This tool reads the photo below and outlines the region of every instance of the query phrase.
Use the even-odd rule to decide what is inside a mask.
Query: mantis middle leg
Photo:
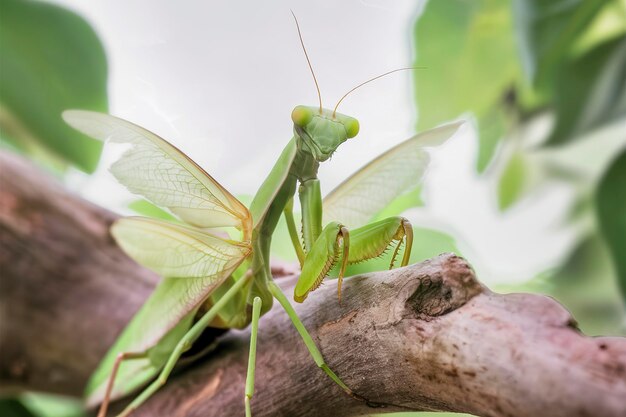
[[[146,358],[148,354],[146,350],[142,352],[122,352],[117,356],[107,383],[106,390],[104,397],[99,409],[97,417],[105,417],[106,415],[112,392],[114,384],[119,368],[123,361],[135,359],[139,359]]]
[[[319,367],[350,396],[355,396],[352,390],[329,368],[311,336],[299,318],[285,295],[275,282],[270,280],[268,284],[270,291],[286,312],[302,339],[318,367]]]
[[[246,417],[251,417],[251,408],[250,401],[254,393],[255,365],[256,367],[256,350],[258,330],[258,324],[261,311],[262,301],[260,297],[255,297],[253,301],[253,306],[251,324],[251,330],[249,354],[249,358],[247,372],[245,391],[245,413]]]

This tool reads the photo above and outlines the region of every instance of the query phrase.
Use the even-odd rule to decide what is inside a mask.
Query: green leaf
[[[623,319],[625,314],[623,300],[620,296],[617,281],[610,254],[600,236],[595,232],[580,241],[560,268],[553,275],[550,280],[552,287],[548,292],[571,311],[573,315],[577,320],[582,331],[590,335],[624,335]]]
[[[605,40],[617,37],[626,33],[626,1],[622,0],[614,0],[612,1],[607,1],[595,17],[592,22],[581,36],[577,39],[575,47],[575,54],[579,54],[589,50]]]
[[[522,194],[524,190],[526,170],[526,164],[524,156],[521,152],[515,152],[511,157],[499,180],[498,189],[498,202],[500,210],[504,210],[510,207],[513,203],[517,201]]]
[[[2,139],[12,142],[19,148],[37,157],[46,154],[73,164],[84,171],[91,172],[96,168],[103,143],[86,137],[65,124],[61,118],[61,111],[70,108],[77,108],[107,111],[106,85],[107,79],[107,66],[104,50],[94,31],[85,20],[73,13],[55,5],[37,1],[3,0],[0,16],[0,126]]]
[[[477,168],[478,172],[482,172],[486,169],[494,154],[501,138],[505,135],[508,127],[509,121],[507,117],[505,109],[499,105],[495,105],[481,115],[478,121],[478,129],[479,147],[477,161]]]
[[[626,148],[621,153],[614,161],[608,169],[601,180],[596,193],[596,204],[597,214],[600,230],[610,250],[617,272],[623,299],[626,300]]]
[[[571,312],[582,332],[589,335],[625,335],[626,330],[623,325],[623,320],[625,312],[623,303],[618,293],[617,284],[609,253],[601,238],[595,232],[590,235],[584,236],[559,267],[542,272],[529,281],[515,284],[497,284],[493,289],[498,292],[504,293],[517,292],[528,292],[549,295],[555,298]]]
[[[143,216],[174,222],[181,223],[175,216],[146,200],[141,199],[131,202],[128,206],[130,209]]]
[[[297,262],[297,256],[289,235],[288,228],[284,216],[281,215],[273,234],[272,233],[271,255],[271,259],[281,260],[287,262]],[[236,198],[245,205],[249,207],[253,199],[253,196],[247,195],[237,195]],[[295,225],[300,225],[301,221],[301,217],[299,211],[294,212]]]
[[[20,396],[22,403],[38,417],[81,417],[87,415],[82,402],[80,399],[54,395],[38,393],[28,393]]]
[[[520,47],[520,53],[526,74],[536,85],[548,85],[556,74],[556,69],[561,61],[570,54],[575,41],[584,31],[601,8],[609,2],[605,0],[513,0],[513,9]]]
[[[7,417],[36,417],[35,414],[31,413],[29,409],[22,404],[18,399],[14,398],[4,398],[0,400],[0,415]]]
[[[492,0],[473,1],[450,0],[428,2],[422,15],[416,23],[414,34],[417,58],[416,65],[426,68],[415,72],[415,96],[417,100],[419,116],[419,130],[429,128],[456,117],[468,111],[473,112],[479,121],[480,149],[477,165],[480,172],[485,168],[493,155],[497,144],[505,130],[500,107],[504,106],[504,98],[519,77],[519,68],[515,47],[509,2]]]
[[[554,102],[557,115],[556,125],[546,144],[551,145],[561,144],[605,124],[626,116],[626,35],[604,42],[582,56],[564,65],[562,70],[555,82]]]
[[[390,217],[402,215],[401,214],[411,208],[424,206],[424,203],[421,197],[422,187],[420,186],[396,198],[385,208],[376,214],[370,221],[370,223]]]

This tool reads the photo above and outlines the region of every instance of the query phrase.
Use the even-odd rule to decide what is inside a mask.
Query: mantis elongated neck
[[[316,179],[320,163],[309,153],[304,150],[299,146],[298,147],[294,160],[290,169],[290,174],[296,177],[301,183],[311,179]]]
[[[270,250],[272,235],[287,203],[295,194],[298,181],[302,183],[316,178],[319,164],[312,155],[302,148],[302,143],[296,135],[287,145],[253,200],[250,210],[257,219],[252,235],[253,253],[252,268],[257,277],[254,281],[253,295],[258,295],[262,297],[264,305],[271,305],[271,297],[266,284],[271,279],[270,266]]]

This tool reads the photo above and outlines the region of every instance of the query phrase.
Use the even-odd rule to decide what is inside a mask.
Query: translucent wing
[[[150,350],[152,354],[148,358],[128,361],[121,366],[115,385],[114,397],[123,396],[144,384],[160,370],[167,355],[153,353],[153,351],[166,352],[174,348],[177,341],[189,328],[195,312],[204,300],[234,271],[250,252],[249,246],[216,237],[195,229],[159,220],[135,217],[119,219],[112,227],[112,232],[119,245],[137,262],[166,277],[128,325],[102,361],[88,384],[87,393],[89,404],[96,404],[102,400],[107,382],[116,356],[122,352],[138,352]]]
[[[199,166],[174,146],[158,136],[141,127],[127,121],[106,114],[79,110],[70,110],[63,113],[64,120],[74,128],[97,139],[129,144],[133,146],[110,168],[113,175],[132,192],[144,196],[155,204],[169,209],[189,224],[207,228],[225,226],[233,226],[242,229],[249,229],[251,220],[247,208],[242,204]]]
[[[323,200],[323,208],[324,224],[333,221],[338,221],[352,228],[358,227],[365,224],[377,213],[383,209],[397,197],[414,188],[420,183],[429,161],[429,157],[424,148],[441,144],[452,136],[463,122],[457,122],[438,127],[421,133],[401,143],[370,162],[329,193]]]
[[[128,395],[154,378],[165,364],[163,355],[152,355],[150,351],[172,352],[177,342],[192,325],[192,321],[199,304],[203,299],[202,294],[213,287],[211,278],[197,279],[186,279],[166,278],[157,287],[153,293],[116,340],[91,376],[85,391],[86,405],[92,408],[103,401],[109,377],[118,354],[125,352],[139,352],[149,349],[148,357],[123,362],[118,371],[111,397],[115,399]],[[179,317],[180,307],[179,302],[187,302],[186,306],[192,310],[185,316]],[[169,308],[175,308],[176,312],[170,312]],[[105,314],[102,319],[107,319]]]
[[[250,252],[250,245],[220,238],[193,228],[155,219],[140,217],[126,217],[118,220],[111,228],[111,232],[122,249],[137,262],[164,277],[198,278],[222,275],[222,271],[232,271]]]

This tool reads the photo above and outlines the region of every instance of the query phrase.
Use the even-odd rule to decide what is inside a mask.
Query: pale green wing
[[[439,145],[451,137],[458,129],[462,122],[455,122],[420,133],[394,147],[373,160],[355,173],[327,195],[323,200],[323,219],[324,225],[334,220],[353,228],[366,224],[376,214],[383,209],[397,197],[415,188],[420,182],[424,174],[429,161],[429,156],[424,148]]]
[[[218,286],[224,282],[250,253],[249,245],[218,238],[196,229],[154,219],[132,217],[119,219],[112,227],[112,233],[120,246],[139,263],[166,277],[134,317],[102,361],[90,380],[87,391],[88,401],[94,405],[101,400],[116,356],[122,352],[141,352],[149,349],[162,351],[172,349],[176,341],[190,326],[194,313],[201,304]],[[122,365],[115,386],[115,397],[124,395],[144,384],[161,368],[164,355],[151,354],[150,358],[128,361]]]
[[[74,128],[94,138],[133,145],[111,168],[113,175],[132,192],[143,196],[157,205],[169,209],[189,224],[206,228],[226,226],[233,226],[242,229],[249,229],[250,217],[248,209],[200,167],[183,153],[165,140],[143,128],[132,123],[107,114],[77,110],[68,110],[63,113],[64,120]]]
[[[232,271],[250,252],[250,247],[248,243],[241,243],[220,238],[197,229],[165,221],[141,217],[128,217],[117,220],[111,228],[111,232],[122,249],[137,262],[164,277],[176,277],[187,278],[215,276],[225,271]]]
[[[167,351],[172,352],[177,342],[190,328],[199,303],[203,300],[201,293],[212,290],[214,278],[183,279],[167,278],[162,281],[126,327],[101,361],[88,382],[85,392],[86,403],[90,408],[102,402],[111,371],[118,354],[124,352],[139,352],[149,349],[149,355],[145,358],[125,361],[119,368],[112,393],[112,399],[124,397],[144,385],[156,376],[166,362],[164,355],[153,355],[152,350],[163,352]],[[186,315],[180,316],[181,311],[179,301],[192,309]],[[101,320],[107,320],[106,311]]]

